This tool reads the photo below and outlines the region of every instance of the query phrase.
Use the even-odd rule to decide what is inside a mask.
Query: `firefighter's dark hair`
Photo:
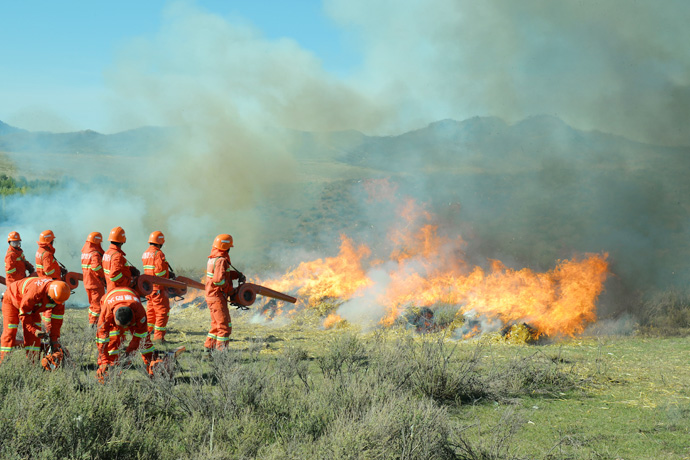
[[[119,307],[115,312],[115,319],[118,324],[123,325],[128,325],[132,321],[133,317],[133,310],[129,307]]]

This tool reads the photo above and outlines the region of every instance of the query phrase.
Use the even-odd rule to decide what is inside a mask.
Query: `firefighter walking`
[[[49,278],[29,277],[9,285],[4,294],[2,302],[3,330],[0,340],[0,362],[16,344],[16,337],[20,322],[22,327],[25,348],[27,355],[33,358],[37,357],[40,350],[40,339],[49,336],[48,332],[42,332],[40,312],[49,311],[59,305],[63,305],[70,295],[70,289],[64,281],[56,281]],[[54,349],[59,349],[59,344],[50,342]]]
[[[8,238],[8,242],[9,246],[6,254],[5,261],[6,285],[8,286],[14,282],[25,278],[34,272],[34,267],[26,259],[23,251],[21,248],[21,238],[19,233],[15,231],[9,233]]]
[[[103,239],[101,232],[92,232],[87,237],[81,252],[81,264],[83,275],[83,282],[89,303],[88,311],[89,317],[89,325],[96,326],[99,318],[101,307],[101,299],[105,293],[105,286],[106,282],[102,264],[102,260],[104,252],[101,245]]]
[[[242,283],[245,276],[232,268],[228,250],[233,246],[233,237],[228,234],[220,234],[214,240],[212,249],[207,261],[205,292],[205,297],[211,316],[211,326],[204,344],[206,351],[226,349],[232,330],[232,325],[227,302],[233,290],[232,280],[239,279]]]
[[[151,294],[146,297],[147,301],[147,320],[149,333],[153,333],[153,341],[164,341],[169,318],[170,304],[167,288],[153,283],[153,290]],[[165,241],[164,233],[155,230],[149,237],[149,247],[142,255],[142,259],[144,274],[169,279],[174,279],[175,277],[166,259],[165,255],[161,249]]]

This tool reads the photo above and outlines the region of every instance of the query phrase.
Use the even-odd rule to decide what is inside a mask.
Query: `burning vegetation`
[[[608,271],[607,254],[588,254],[568,260],[557,260],[554,268],[545,272],[536,272],[528,268],[514,269],[498,260],[488,260],[485,266],[473,266],[465,260],[465,240],[436,223],[434,215],[414,200],[408,198],[397,204],[396,213],[398,219],[387,233],[385,245],[372,246],[356,242],[353,237],[342,235],[338,255],[304,262],[279,277],[259,282],[272,289],[289,293],[298,298],[297,304],[289,306],[290,311],[283,311],[282,302],[270,301],[260,308],[265,318],[271,319],[287,315],[299,309],[313,309],[324,317],[323,328],[337,327],[347,321],[367,325],[371,323],[385,328],[401,323],[422,333],[450,327],[458,338],[469,338],[488,331],[503,331],[503,337],[522,337],[522,341],[534,341],[541,337],[573,336],[582,332],[588,324],[596,321],[596,301],[603,290]],[[394,200],[395,193],[383,193],[392,189],[385,181],[375,181],[370,199]]]

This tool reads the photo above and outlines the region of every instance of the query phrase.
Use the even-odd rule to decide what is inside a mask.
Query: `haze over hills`
[[[170,128],[146,127],[109,135],[105,135],[89,130],[65,133],[37,132],[32,132],[10,126],[0,121],[0,151],[19,153],[71,154],[125,155],[134,156],[141,154],[147,154],[162,148],[174,138],[175,130]]]
[[[690,280],[690,235],[687,228],[690,217],[689,148],[655,146],[596,131],[586,132],[575,129],[553,116],[534,116],[511,125],[495,117],[477,117],[462,121],[442,120],[420,129],[393,136],[373,137],[354,131],[326,133],[291,132],[287,147],[299,165],[296,178],[286,177],[274,200],[269,194],[257,207],[261,212],[260,231],[267,247],[276,243],[314,249],[330,248],[341,233],[373,243],[386,236],[382,226],[393,219],[396,208],[374,207],[363,197],[362,184],[369,180],[386,179],[399,197],[412,197],[435,214],[442,231],[459,233],[468,242],[467,259],[479,265],[494,257],[511,266],[550,269],[557,260],[589,252],[608,252],[614,277],[609,284],[609,295],[673,286],[685,286]],[[105,156],[112,159],[155,154],[165,149],[179,134],[174,128],[146,128],[109,135],[88,131],[61,134],[28,132],[0,122],[0,149],[15,159],[29,154],[36,158],[61,158],[79,154],[79,162],[87,165]],[[233,155],[232,146],[228,146],[228,155]]]

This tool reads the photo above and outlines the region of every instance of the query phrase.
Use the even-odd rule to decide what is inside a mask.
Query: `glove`
[[[174,280],[176,277],[176,275],[172,269],[173,268],[169,268],[169,279],[170,279]]]
[[[37,338],[41,339],[46,338],[48,337],[48,333],[44,331],[39,331],[36,335]]]
[[[64,267],[60,267],[61,279],[64,280],[66,275],[68,272],[68,270]]]
[[[61,351],[54,351],[53,353],[49,354],[42,358],[41,363],[43,368],[49,371],[52,371],[58,368],[63,363],[64,353]]]
[[[105,379],[108,377],[109,369],[109,365],[107,364],[100,364],[97,370],[96,376],[97,380],[101,383],[105,383]]]
[[[148,368],[148,374],[152,377],[156,375],[160,375],[165,369],[165,365],[163,360],[161,359],[154,359],[149,363]]]
[[[30,274],[34,272],[34,266],[29,263],[30,262],[25,262],[25,272],[26,270],[27,274]]]
[[[241,284],[246,282],[246,276],[241,273],[239,273],[238,283],[239,282]]]
[[[139,276],[140,275],[140,271],[135,267],[134,266],[130,266],[130,272],[133,278],[135,278]]]

